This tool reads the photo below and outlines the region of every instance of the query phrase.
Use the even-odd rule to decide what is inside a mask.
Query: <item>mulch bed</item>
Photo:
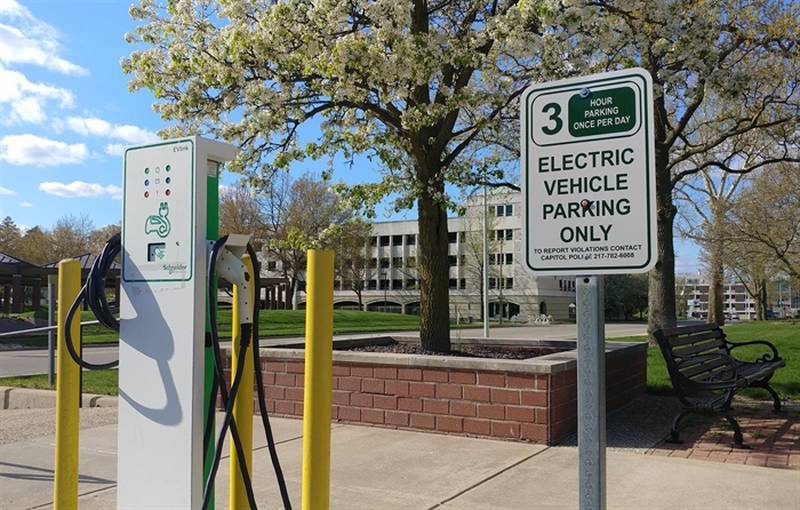
[[[435,352],[423,349],[419,344],[400,342],[395,342],[390,344],[378,345],[367,345],[350,347],[341,350],[368,352],[374,352],[423,355],[450,356],[477,358],[506,359],[521,360],[533,358],[547,354],[552,353],[554,349],[528,349],[504,347],[475,345],[463,346],[448,353]]]

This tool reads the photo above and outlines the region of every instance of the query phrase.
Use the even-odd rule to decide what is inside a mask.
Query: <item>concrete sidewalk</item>
[[[518,509],[527,508],[562,509],[577,508],[577,450],[573,447],[553,447],[346,425],[333,424],[332,437],[331,507],[338,509]],[[608,508],[613,509],[800,509],[800,472],[795,471],[659,457],[615,451],[608,451]],[[4,509],[49,508],[52,501],[53,437],[49,435],[0,446],[0,507]],[[83,509],[108,509],[116,506],[116,425],[108,425],[81,430],[79,506]],[[302,437],[300,420],[278,419],[272,420],[283,467],[295,508],[299,508]],[[280,501],[258,420],[255,424],[255,486],[260,508],[280,508]],[[228,458],[221,463],[217,485],[218,507],[227,508]]]

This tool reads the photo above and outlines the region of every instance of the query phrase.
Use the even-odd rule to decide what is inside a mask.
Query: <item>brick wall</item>
[[[524,373],[507,371],[399,366],[335,361],[333,371],[332,417],[335,421],[474,436],[521,440],[554,444],[576,430],[576,370],[573,362],[567,369],[553,373]],[[270,350],[270,359],[262,363],[268,410],[276,416],[303,417],[304,362],[294,359],[276,359],[275,350]],[[644,393],[646,380],[646,351],[640,349],[612,353],[607,359],[607,377],[608,409],[616,408]]]

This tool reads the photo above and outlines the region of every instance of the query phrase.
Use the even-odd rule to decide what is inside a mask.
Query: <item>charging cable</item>
[[[252,483],[248,472],[238,431],[232,411],[240,383],[246,357],[246,352],[252,337],[253,341],[254,367],[258,393],[259,408],[267,440],[268,448],[285,509],[290,510],[291,504],[277,453],[264,397],[263,380],[260,368],[258,324],[259,298],[253,304],[252,323],[243,322],[241,332],[241,344],[236,373],[229,392],[225,383],[215,307],[209,306],[210,337],[214,358],[216,378],[213,382],[204,434],[204,447],[206,452],[211,436],[211,427],[217,393],[219,393],[225,412],[221,430],[216,443],[213,461],[204,487],[203,510],[208,508],[213,490],[213,483],[220,463],[224,438],[229,427],[230,429],[249,503],[253,510],[257,508],[253,494]],[[228,238],[224,236],[214,243],[209,256],[208,273],[208,301],[213,304],[216,299],[213,282],[216,282],[216,270],[217,262]],[[260,298],[260,291],[258,261],[255,251],[248,242],[247,251],[254,265],[254,277],[245,274],[245,280],[250,279],[250,284],[254,286],[256,296]]]

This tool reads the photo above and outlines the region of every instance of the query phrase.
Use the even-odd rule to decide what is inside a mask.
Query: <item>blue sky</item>
[[[152,97],[148,91],[130,93],[118,62],[133,49],[124,40],[124,35],[135,27],[127,13],[130,2],[125,0],[73,0],[18,2],[14,0],[0,0],[0,217],[10,216],[23,228],[38,225],[49,227],[61,216],[87,214],[97,227],[118,222],[120,217],[121,150],[123,146],[144,143],[156,138],[155,132],[164,125],[151,108]],[[697,248],[692,243],[676,240],[678,272],[696,271]],[[334,176],[353,182],[375,179],[374,169],[360,159],[356,169],[335,170]],[[322,162],[303,166],[304,170],[319,171],[327,164]],[[390,215],[392,219],[414,218],[414,212]],[[227,174],[222,180],[229,185],[236,177]]]

